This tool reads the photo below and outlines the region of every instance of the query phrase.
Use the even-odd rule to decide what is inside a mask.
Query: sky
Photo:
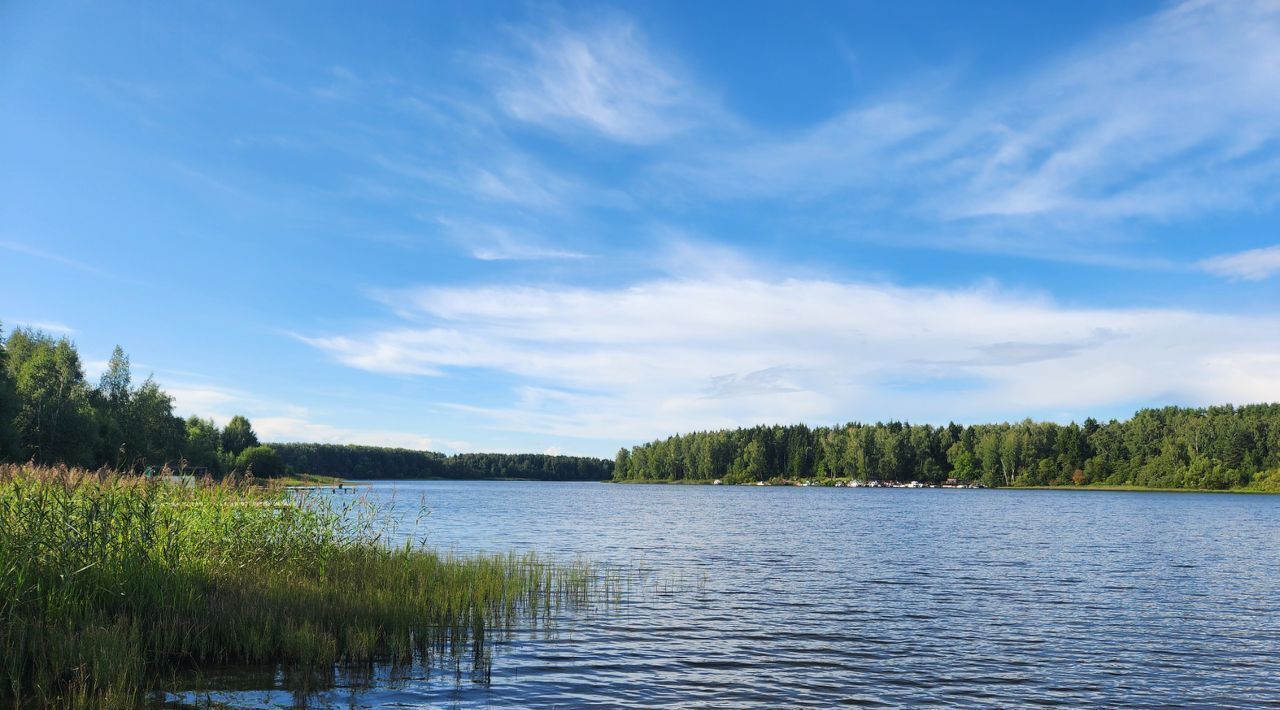
[[[1280,5],[1275,2],[715,2],[569,3],[87,2],[0,0],[0,322],[71,337],[94,380],[117,343],[130,355],[137,380],[152,373],[184,416],[248,416],[263,439],[373,444],[448,451],[522,451],[611,456],[619,447],[687,431],[776,423],[905,420],[922,423],[1125,418],[1139,407],[1280,401]]]

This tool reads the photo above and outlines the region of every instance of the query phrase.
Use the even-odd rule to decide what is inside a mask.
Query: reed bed
[[[324,499],[230,479],[187,486],[111,473],[25,465],[0,467],[0,698],[15,705],[128,706],[141,704],[168,679],[187,669],[227,666],[265,666],[300,671],[418,662],[432,658],[482,657],[487,633],[552,617],[562,606],[587,604],[599,574],[588,563],[553,564],[532,554],[455,557],[417,546],[389,547],[381,543],[376,512],[334,505]]]

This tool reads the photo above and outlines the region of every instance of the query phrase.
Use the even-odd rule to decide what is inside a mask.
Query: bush
[[[242,472],[252,472],[255,477],[271,477],[285,474],[285,466],[279,454],[270,446],[259,445],[246,448],[240,453],[235,462],[235,467]]]
[[[1261,472],[1256,475],[1250,487],[1257,490],[1274,493],[1280,493],[1280,468],[1267,472]]]

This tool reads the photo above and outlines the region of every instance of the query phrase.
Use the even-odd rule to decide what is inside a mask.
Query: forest
[[[56,464],[139,472],[149,467],[196,468],[219,474],[237,470],[267,477],[293,472],[360,478],[710,481],[718,479],[728,483],[831,478],[939,483],[951,478],[990,486],[1100,485],[1200,489],[1280,489],[1280,404],[1144,409],[1128,420],[1063,424],[1027,420],[1017,423],[933,426],[895,422],[811,428],[805,425],[777,425],[679,435],[621,450],[615,460],[535,454],[456,454],[351,445],[260,442],[247,417],[234,416],[221,428],[210,418],[176,416],[173,399],[150,377],[135,385],[128,356],[117,346],[97,385],[88,382],[75,344],[36,330],[20,327],[0,341],[0,461]]]
[[[267,478],[293,472],[356,478],[512,478],[550,480],[604,480],[612,476],[612,460],[529,454],[461,454],[449,456],[434,452],[323,444],[263,444],[246,417],[236,415],[221,428],[211,419],[175,415],[173,398],[150,376],[136,386],[128,357],[118,345],[97,384],[88,382],[77,347],[66,337],[57,338],[35,329],[17,328],[6,339],[0,332],[0,462],[54,464],[139,473],[151,467],[204,471],[216,475],[238,470]]]
[[[811,428],[805,425],[767,426],[679,435],[618,451],[615,463],[615,480],[710,481],[717,478],[727,483],[824,478],[941,483],[951,478],[993,487],[1098,485],[1198,489],[1250,488],[1280,491],[1280,403],[1242,406],[1143,409],[1127,420],[1101,423],[1093,419],[1065,425],[1027,420],[1017,423],[933,426],[895,422]]]
[[[298,471],[356,479],[380,478],[385,479],[504,479],[579,481],[608,480],[612,476],[613,462],[606,459],[539,454],[510,454],[466,453],[447,456],[437,452],[367,446],[306,443],[272,443],[273,447],[287,465]]]

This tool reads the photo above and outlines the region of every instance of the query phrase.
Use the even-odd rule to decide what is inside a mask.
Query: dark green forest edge
[[[711,482],[719,480],[726,484],[863,481],[909,482],[937,485],[949,480],[995,487],[1095,486],[1203,490],[1244,490],[1280,492],[1280,403],[1232,407],[1143,409],[1128,420],[1062,425],[1028,420],[1014,424],[929,426],[896,422],[812,428],[803,425],[771,426],[680,435],[619,451],[615,464],[615,481]]]
[[[366,446],[304,443],[276,443],[271,445],[279,454],[283,462],[295,470],[353,479],[508,479],[574,481],[593,481],[608,480],[613,474],[613,462],[604,459],[540,454],[504,454],[470,453],[447,456],[436,452]]]
[[[237,415],[220,429],[211,419],[175,417],[172,398],[150,377],[135,387],[128,358],[118,347],[96,387],[86,381],[78,352],[72,341],[21,327],[0,342],[0,461],[44,463],[139,472],[148,468],[205,471],[215,475],[237,471],[267,477],[304,473],[347,478],[593,480],[731,483],[873,480],[941,484],[950,479],[993,487],[1091,486],[1280,492],[1280,404],[1141,410],[1128,420],[1064,425],[1029,421],[1007,424],[929,426],[896,422],[811,428],[804,425],[774,426],[681,435],[621,450],[615,460],[534,454],[456,454],[365,446],[259,442],[248,419]]]
[[[445,479],[605,480],[611,478],[613,462],[602,459],[534,454],[461,454],[450,456],[434,452],[365,446],[261,443],[247,418],[236,415],[221,429],[212,420],[194,416],[184,419],[173,414],[173,399],[150,377],[135,387],[127,354],[117,346],[96,388],[86,381],[77,347],[68,338],[55,338],[38,330],[20,328],[0,340],[0,462],[30,462],[137,472],[166,469],[215,475],[250,472],[260,479],[305,473],[346,478]]]

